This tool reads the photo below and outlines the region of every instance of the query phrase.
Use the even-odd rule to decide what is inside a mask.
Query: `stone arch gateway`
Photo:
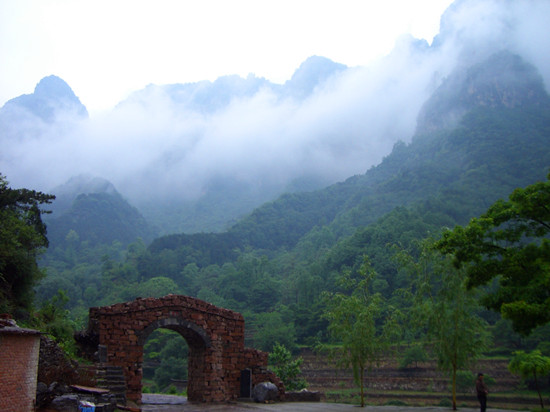
[[[187,342],[189,349],[188,372],[188,400],[195,402],[221,402],[235,400],[242,396],[242,371],[250,371],[251,385],[270,380],[279,387],[281,397],[284,396],[284,387],[279,378],[267,369],[268,353],[244,347],[244,319],[240,313],[217,307],[199,299],[178,295],[168,295],[161,298],[139,298],[133,301],[104,307],[91,308],[89,312],[88,340],[99,344],[100,362],[123,368],[127,389],[127,399],[137,402],[141,402],[143,350],[143,346],[148,336],[157,328],[166,328],[178,332]]]

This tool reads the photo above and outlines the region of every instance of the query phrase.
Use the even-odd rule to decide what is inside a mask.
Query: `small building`
[[[14,321],[4,315],[0,316],[0,411],[7,412],[33,412],[36,397],[37,377],[40,343],[40,331],[18,327]]]

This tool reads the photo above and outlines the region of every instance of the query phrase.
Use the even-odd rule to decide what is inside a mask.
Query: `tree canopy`
[[[458,372],[463,369],[471,367],[474,361],[482,355],[483,351],[487,349],[490,339],[487,322],[479,316],[476,290],[468,290],[465,285],[465,277],[464,269],[454,268],[449,257],[440,254],[431,247],[433,241],[429,239],[422,244],[422,250],[417,260],[405,253],[401,253],[398,257],[403,267],[412,278],[410,289],[413,299],[413,304],[410,311],[411,319],[411,324],[415,324],[420,329],[425,328],[427,344],[437,359],[439,369],[450,372],[451,377],[452,399],[453,410],[457,409],[456,393]]]
[[[340,278],[341,286],[347,291],[352,290],[351,295],[344,293],[325,293],[326,307],[324,316],[329,322],[328,329],[331,334],[341,345],[339,352],[341,366],[346,367],[352,366],[355,383],[360,387],[361,407],[365,407],[364,394],[364,369],[370,369],[378,363],[389,347],[391,336],[396,326],[397,315],[395,308],[384,304],[382,294],[370,292],[371,284],[377,275],[366,256],[365,257],[359,271],[360,279],[354,279],[349,271],[344,273]]]
[[[542,376],[547,375],[550,371],[550,357],[543,356],[539,350],[535,350],[529,353],[525,353],[524,351],[516,351],[507,368],[513,373],[519,375],[525,379],[532,377],[534,377],[536,389],[538,393],[541,409],[544,410],[543,399],[539,387],[538,379]]]
[[[535,183],[524,188],[516,188],[509,197],[508,201],[500,200],[496,202],[480,217],[472,219],[467,226],[456,226],[453,230],[445,232],[436,247],[444,253],[453,255],[455,266],[466,266],[469,287],[486,285],[496,278],[499,286],[496,290],[488,293],[484,299],[484,304],[491,309],[501,312],[504,317],[512,320],[514,329],[523,334],[527,335],[536,327],[550,322],[550,241],[548,237],[550,230],[550,173],[547,181]]]
[[[28,310],[32,304],[33,287],[43,275],[37,264],[36,257],[49,244],[46,235],[46,227],[41,218],[43,211],[39,205],[50,203],[55,197],[44,193],[26,189],[11,189],[5,177],[0,174],[0,311],[10,312],[18,315],[19,310]]]

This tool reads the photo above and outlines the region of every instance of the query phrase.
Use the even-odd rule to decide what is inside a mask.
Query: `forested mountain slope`
[[[393,299],[393,292],[408,285],[409,280],[402,272],[394,256],[399,249],[414,251],[415,243],[429,236],[438,236],[442,228],[464,223],[483,212],[497,199],[507,197],[513,189],[546,179],[550,166],[550,106],[542,81],[532,67],[505,52],[487,61],[487,66],[476,66],[446,80],[455,83],[457,78],[467,79],[468,85],[455,89],[454,101],[469,102],[462,116],[442,125],[426,127],[420,121],[418,131],[409,144],[397,143],[390,154],[377,166],[360,175],[318,191],[286,195],[257,209],[223,234],[179,235],[158,238],[136,259],[137,278],[150,282],[161,276],[173,280],[181,293],[199,297],[221,306],[244,312],[254,332],[254,344],[267,350],[276,339],[291,347],[295,342],[308,343],[317,338],[326,339],[326,324],[322,317],[322,292],[338,290],[338,275],[349,269],[355,274],[366,254],[379,276],[371,287],[388,299]],[[450,95],[445,81],[425,105],[435,110],[452,111],[449,106],[433,104],[443,94]],[[483,91],[477,96],[471,96],[477,89]],[[434,118],[424,113],[426,119]]]
[[[84,319],[87,308],[142,297],[179,293],[200,298],[216,305],[243,312],[255,346],[267,350],[277,340],[288,346],[326,337],[326,324],[322,317],[322,292],[338,289],[337,277],[345,270],[356,271],[366,254],[379,275],[372,288],[390,300],[394,290],[408,285],[394,258],[397,249],[409,249],[418,241],[430,235],[438,236],[442,228],[465,223],[482,212],[497,199],[507,197],[514,188],[545,179],[550,167],[550,103],[541,80],[532,67],[513,56],[501,53],[483,65],[463,69],[447,79],[426,104],[444,116],[453,106],[432,103],[444,95],[459,103],[464,112],[459,119],[437,125],[428,120],[428,127],[420,121],[418,131],[409,144],[398,143],[381,163],[364,174],[314,192],[288,194],[264,205],[223,233],[178,234],[157,238],[148,246],[140,239],[124,249],[120,243],[99,244],[93,249],[85,242],[70,242],[46,255],[48,277],[37,290],[40,297],[52,296],[60,288],[70,291],[70,309]],[[83,205],[100,206],[106,200],[96,196],[81,198]],[[447,82],[463,85],[449,90]],[[433,119],[426,109],[423,119]],[[75,209],[66,216],[75,216]],[[465,79],[465,85],[455,79]]]
[[[454,222],[461,223],[480,212],[496,199],[506,196],[512,189],[544,178],[550,163],[550,150],[542,150],[550,146],[550,104],[541,79],[534,68],[509,53],[503,52],[493,56],[484,63],[457,72],[444,82],[425,105],[419,119],[418,131],[410,144],[398,143],[382,163],[362,175],[352,177],[343,182],[318,191],[285,195],[259,208],[228,231],[241,246],[271,250],[290,249],[312,229],[328,225],[336,239],[353,233],[355,229],[368,225],[398,206],[405,206],[428,200],[438,212],[449,216]],[[158,240],[152,244],[152,249],[158,250],[160,241],[168,249],[171,242]],[[176,244],[182,242],[186,234],[170,237]],[[438,125],[433,119],[448,119]]]
[[[99,193],[83,193],[78,195],[72,204],[69,210],[59,216],[48,220],[48,235],[52,248],[59,246],[66,246],[72,237],[80,242],[85,242],[91,247],[101,244],[110,244],[116,241],[126,245],[139,238],[149,241],[153,238],[154,232],[136,208],[132,207],[118,192],[110,193],[103,192]]]

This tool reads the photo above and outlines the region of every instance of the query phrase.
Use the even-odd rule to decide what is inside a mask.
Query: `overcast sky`
[[[213,80],[222,75],[237,74],[244,77],[250,73],[283,84],[307,57],[319,55],[350,66],[365,65],[390,52],[399,36],[408,33],[431,43],[439,28],[440,16],[450,4],[451,0],[386,0],[382,1],[350,0],[202,0],[198,1],[178,0],[145,1],[140,0],[0,0],[0,106],[13,97],[32,92],[40,79],[51,74],[59,76],[68,83],[91,113],[112,107],[130,93],[151,83],[162,84]]]

